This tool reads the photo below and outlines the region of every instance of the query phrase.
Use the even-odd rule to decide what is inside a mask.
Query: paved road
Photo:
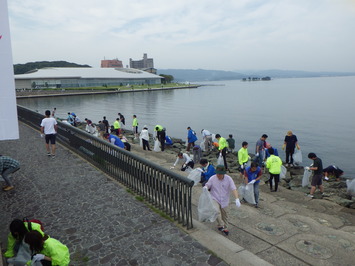
[[[56,159],[47,157],[44,145],[44,140],[39,137],[39,133],[20,123],[20,140],[10,141],[0,141],[0,154],[12,156],[21,162],[21,170],[14,174],[15,190],[8,192],[0,191],[0,207],[1,211],[0,232],[2,246],[5,246],[9,222],[15,218],[21,218],[25,216],[40,219],[44,224],[46,233],[64,243],[69,247],[71,254],[71,265],[228,265],[219,258],[211,253],[197,241],[170,222],[152,211],[143,203],[137,200],[125,189],[76,155],[59,145]]]

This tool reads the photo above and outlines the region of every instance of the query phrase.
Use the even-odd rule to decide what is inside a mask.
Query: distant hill
[[[31,62],[24,64],[15,64],[14,67],[14,74],[23,74],[35,69],[38,69],[48,67],[92,67],[88,65],[81,65],[64,61],[50,61],[52,62],[46,61],[41,61],[39,62]]]
[[[237,80],[245,78],[253,77],[260,78],[268,76],[272,78],[291,78],[314,77],[339,76],[355,76],[355,72],[314,72],[291,70],[259,70],[261,71],[253,70],[237,70],[236,72],[232,71],[210,70],[199,69],[195,70],[189,69],[157,69],[158,74],[163,74],[172,75],[175,81],[182,82],[188,81],[191,82],[212,81],[229,80]]]
[[[246,75],[231,71],[211,70],[207,70],[199,69],[195,70],[189,69],[159,69],[158,71],[157,69],[158,75],[162,74],[171,75],[174,77],[174,81],[184,82],[185,81],[195,82],[198,81],[207,81],[230,80],[237,80],[246,77]]]

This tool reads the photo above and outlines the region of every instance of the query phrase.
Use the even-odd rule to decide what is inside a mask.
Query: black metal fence
[[[62,122],[58,122],[58,131],[57,140],[62,144],[79,154],[103,171],[111,176],[145,199],[154,206],[163,211],[168,215],[189,229],[193,227],[192,220],[191,197],[193,182],[185,177],[181,176],[158,165],[109,143],[84,131]],[[44,115],[35,112],[19,105],[17,107],[19,120],[39,130]]]

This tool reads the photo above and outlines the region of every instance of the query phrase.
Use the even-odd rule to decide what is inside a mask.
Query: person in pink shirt
[[[217,219],[218,226],[218,230],[222,232],[226,235],[230,234],[227,228],[228,220],[228,209],[230,194],[232,192],[236,200],[235,203],[238,208],[241,206],[239,199],[237,190],[233,180],[230,176],[226,175],[226,168],[222,165],[217,165],[216,170],[216,174],[210,177],[210,178],[203,188],[209,190],[215,207],[219,212]]]

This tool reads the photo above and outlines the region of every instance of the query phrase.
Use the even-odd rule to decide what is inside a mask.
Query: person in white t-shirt
[[[56,140],[57,126],[57,122],[55,118],[51,117],[51,113],[49,109],[45,111],[45,116],[46,116],[42,121],[40,127],[41,125],[41,137],[45,137],[45,144],[48,156],[52,156],[53,159],[55,157],[56,145],[55,146]],[[51,150],[50,152],[50,148],[49,141],[51,144]]]

